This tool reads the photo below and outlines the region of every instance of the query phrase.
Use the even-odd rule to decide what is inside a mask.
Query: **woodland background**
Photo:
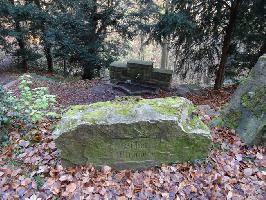
[[[248,70],[253,67],[259,57],[265,53],[266,49],[265,38],[265,0],[223,0],[219,1],[209,0],[126,0],[122,1],[112,0],[22,0],[0,0],[0,44],[4,55],[10,54],[14,56],[21,69],[26,71],[30,67],[39,67],[44,68],[51,72],[55,71],[68,75],[81,75],[83,79],[91,79],[96,76],[114,60],[126,60],[130,58],[135,58],[154,61],[157,67],[170,69],[174,70],[179,81],[184,81],[209,84],[215,82],[215,88],[221,88],[224,79],[236,79]]]

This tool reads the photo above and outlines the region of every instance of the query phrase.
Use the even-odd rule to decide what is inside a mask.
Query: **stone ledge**
[[[112,63],[111,62],[110,67],[121,68],[127,68],[127,64],[122,62],[116,61]]]
[[[111,82],[117,82],[121,81],[130,80],[133,82],[141,84],[153,84],[154,87],[165,89],[168,89],[171,84],[172,77],[173,71],[171,70],[163,69],[159,69],[153,68],[153,62],[149,61],[135,60],[129,60],[126,64],[122,62],[113,62],[110,66],[110,74]]]
[[[131,59],[133,60],[129,60],[127,63],[129,67],[130,67],[134,66],[132,67],[139,65],[143,66],[150,67],[152,68],[153,66],[153,62],[149,61],[135,60]]]
[[[164,74],[168,74],[172,76],[173,72],[172,70],[163,69],[155,68],[153,69],[153,73],[159,73]]]

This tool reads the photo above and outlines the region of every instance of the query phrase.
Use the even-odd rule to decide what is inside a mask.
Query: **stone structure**
[[[119,169],[128,168],[139,169],[159,165],[163,163],[172,163],[189,161],[206,157],[211,146],[210,131],[195,113],[196,109],[190,101],[182,97],[178,97],[155,99],[142,99],[134,97],[124,97],[108,102],[100,102],[88,105],[81,105],[73,106],[66,112],[54,134],[56,144],[61,153],[62,162],[64,166],[93,164],[99,167],[104,165],[108,165]]]
[[[112,81],[112,82],[125,81],[129,80],[135,83],[138,83],[152,85],[156,87],[163,88],[168,88],[170,85],[172,77],[172,70],[166,70],[153,68],[153,63],[148,61],[132,60],[131,60],[126,63],[117,62],[113,62],[110,66],[110,77]]]
[[[238,88],[235,92],[229,104],[224,111],[223,118],[225,125],[231,128],[235,128],[237,133],[242,139],[246,144],[264,144],[265,146],[266,140],[266,60],[259,60],[255,67],[251,71],[248,77],[244,80],[243,80]]]

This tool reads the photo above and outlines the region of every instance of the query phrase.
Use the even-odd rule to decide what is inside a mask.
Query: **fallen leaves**
[[[102,171],[104,174],[109,174],[111,171],[111,167],[107,166],[103,166]]]
[[[231,86],[224,88],[218,90],[208,89],[203,90],[201,95],[191,94],[187,96],[187,98],[197,105],[208,105],[215,109],[219,109],[220,108],[226,103],[230,100],[231,97],[237,86],[236,85],[232,85],[234,86]]]
[[[71,194],[76,190],[77,186],[75,183],[70,183],[70,184],[66,186],[66,190],[68,194]]]
[[[249,177],[253,174],[253,170],[250,168],[245,168],[247,169],[243,169],[245,170],[243,171],[245,176],[248,177]]]
[[[16,131],[9,134],[10,136],[11,145],[4,148],[0,157],[0,195],[1,199],[28,199],[32,200],[39,199],[122,199],[175,199],[179,200],[188,199],[265,199],[265,192],[264,192],[266,176],[265,168],[266,166],[265,151],[265,147],[249,147],[245,146],[232,130],[218,128],[214,127],[212,130],[212,140],[218,147],[210,151],[209,156],[206,160],[193,163],[187,163],[168,165],[164,165],[159,168],[154,168],[137,171],[126,170],[118,171],[113,170],[109,166],[105,166],[99,171],[92,166],[63,168],[50,129],[52,123],[48,120],[40,123],[36,129],[28,133],[27,137],[22,136]],[[201,104],[209,104],[213,107],[217,108],[230,99],[230,89],[224,91],[208,91],[207,94],[200,97],[191,96],[194,102]],[[206,121],[210,121],[209,116],[202,116]],[[69,94],[66,86],[64,95]],[[86,92],[92,85],[86,85]],[[168,96],[166,92],[159,95]],[[76,92],[76,96],[71,101],[78,97]],[[103,97],[99,97],[94,96],[95,99]]]
[[[212,139],[219,147],[212,150],[208,159],[193,164],[189,163],[185,163],[172,165],[163,165],[159,168],[154,168],[141,171],[132,171],[128,170],[116,171],[112,170],[109,166],[103,166],[101,170],[97,170],[92,166],[63,168],[60,162],[57,150],[50,131],[38,130],[43,139],[39,143],[29,142],[29,143],[15,132],[11,133],[12,145],[13,148],[11,157],[12,162],[7,163],[7,155],[0,155],[0,162],[4,163],[0,169],[0,197],[23,197],[26,199],[50,199],[54,197],[76,199],[113,199],[126,199],[130,198],[135,199],[244,199],[264,199],[264,192],[266,172],[262,170],[265,165],[265,149],[261,147],[246,147],[235,134],[234,131],[214,127],[212,130]]]

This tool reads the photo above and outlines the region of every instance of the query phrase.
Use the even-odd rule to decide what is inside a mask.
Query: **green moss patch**
[[[88,105],[78,106],[72,106],[63,117],[60,125],[54,132],[56,144],[61,151],[61,157],[64,165],[67,166],[72,164],[76,165],[93,164],[97,166],[108,165],[118,168],[142,168],[159,165],[163,163],[172,163],[197,160],[206,157],[212,143],[210,137],[210,131],[195,113],[196,107],[188,100],[184,98],[174,97],[151,99],[142,99],[135,97],[126,97],[116,99],[114,101],[100,102]]]
[[[70,130],[74,128],[80,124],[103,124],[128,123],[144,121],[169,120],[176,121],[184,130],[189,132],[193,132],[194,128],[197,131],[201,129],[204,133],[209,131],[206,125],[202,123],[198,116],[194,114],[196,107],[188,100],[184,98],[176,97],[172,97],[152,99],[143,99],[136,97],[121,97],[123,98],[118,98],[112,101],[103,102],[99,102],[88,105],[81,105],[71,106],[69,110],[64,114],[62,122],[60,127],[56,130],[63,132],[66,130]]]
[[[65,116],[70,117],[78,113],[79,112],[81,112],[89,108],[89,106],[87,105],[73,105],[75,106],[71,106],[65,114]]]
[[[123,163],[123,165],[130,166],[138,164],[140,168],[150,165],[150,161],[152,161],[158,165],[162,163],[176,163],[181,162],[192,161],[196,159],[201,159],[206,157],[211,146],[210,142],[207,138],[201,137],[190,137],[184,135],[184,136],[166,139],[152,138],[121,139],[114,139],[106,140],[103,138],[94,138],[90,141],[90,145],[88,145],[84,152],[87,159],[87,163],[93,163],[96,165],[101,165],[104,163],[119,168],[119,163]]]
[[[248,111],[252,112],[255,116],[259,116],[264,113],[266,112],[266,86],[265,86],[261,88],[256,90],[253,94],[245,93],[247,94],[242,95],[241,99],[241,103]]]
[[[236,129],[238,127],[240,120],[241,116],[241,112],[239,111],[232,111],[230,112],[226,115],[223,117],[223,122],[225,126],[229,128]]]

